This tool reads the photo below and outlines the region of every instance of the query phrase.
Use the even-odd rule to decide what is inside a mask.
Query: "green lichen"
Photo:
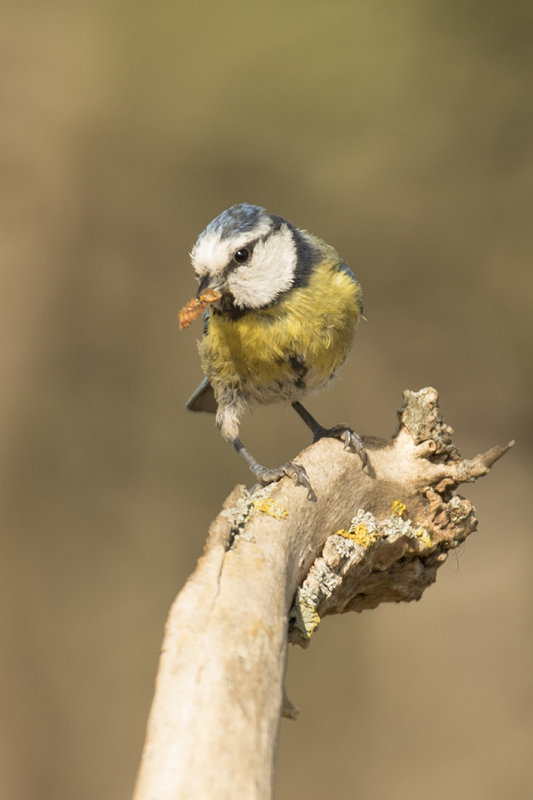
[[[301,635],[303,639],[309,640],[321,621],[314,604],[308,604],[301,589],[298,589],[296,595],[294,603],[290,613],[290,617],[293,627],[297,629]]]

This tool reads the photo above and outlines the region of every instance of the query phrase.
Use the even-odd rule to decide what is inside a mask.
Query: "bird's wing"
[[[189,410],[196,411],[204,411],[210,413],[216,413],[217,409],[217,405],[212,387],[208,378],[206,377],[201,383],[188,400],[186,406]]]

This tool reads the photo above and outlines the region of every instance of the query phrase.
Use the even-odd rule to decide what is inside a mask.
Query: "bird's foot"
[[[308,499],[312,501],[316,501],[316,497],[305,469],[302,465],[295,461],[290,461],[280,467],[276,468],[269,468],[259,465],[251,468],[259,483],[264,486],[277,481],[284,477],[288,477],[292,478],[296,485],[305,487],[308,492]]]
[[[365,467],[367,463],[367,453],[361,437],[356,433],[345,423],[341,423],[330,428],[323,428],[322,426],[314,432],[313,441],[315,442],[324,437],[335,438],[343,442],[345,449],[349,450],[358,454],[361,460],[362,467]]]

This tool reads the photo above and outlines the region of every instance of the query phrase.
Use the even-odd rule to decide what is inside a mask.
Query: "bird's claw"
[[[322,428],[315,434],[314,439],[315,442],[322,438],[326,437],[335,438],[341,441],[344,445],[345,449],[349,450],[358,454],[361,460],[363,469],[367,464],[368,459],[365,447],[361,437],[356,433],[345,423],[341,423],[330,428]]]
[[[296,485],[305,487],[308,491],[308,499],[312,501],[316,501],[316,496],[313,490],[308,476],[304,467],[296,461],[289,461],[283,466],[276,468],[269,468],[263,467],[253,471],[260,484],[264,486],[277,481],[284,477],[288,477],[292,479]]]
[[[296,485],[303,486],[308,489],[308,499],[312,501],[316,501],[316,496],[313,490],[308,476],[304,467],[296,461],[290,461],[282,467],[285,474],[293,479]]]

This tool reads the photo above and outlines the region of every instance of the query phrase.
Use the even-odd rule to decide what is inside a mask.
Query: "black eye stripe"
[[[235,250],[230,261],[226,267],[226,271],[230,272],[237,267],[245,265],[251,261],[255,246],[259,240],[255,239],[243,245]]]
[[[250,256],[250,250],[246,247],[242,247],[237,250],[234,255],[234,261],[238,264],[245,264],[249,260]]]
[[[268,231],[263,235],[252,240],[236,250],[233,255],[230,261],[225,268],[224,273],[226,275],[239,266],[241,266],[249,262],[253,254],[254,249],[257,244],[266,242],[270,237],[278,232],[283,225],[292,226],[281,218],[275,217],[271,217],[274,224],[271,230]],[[243,251],[247,251],[249,256],[241,261],[236,258],[238,252],[239,253]]]

